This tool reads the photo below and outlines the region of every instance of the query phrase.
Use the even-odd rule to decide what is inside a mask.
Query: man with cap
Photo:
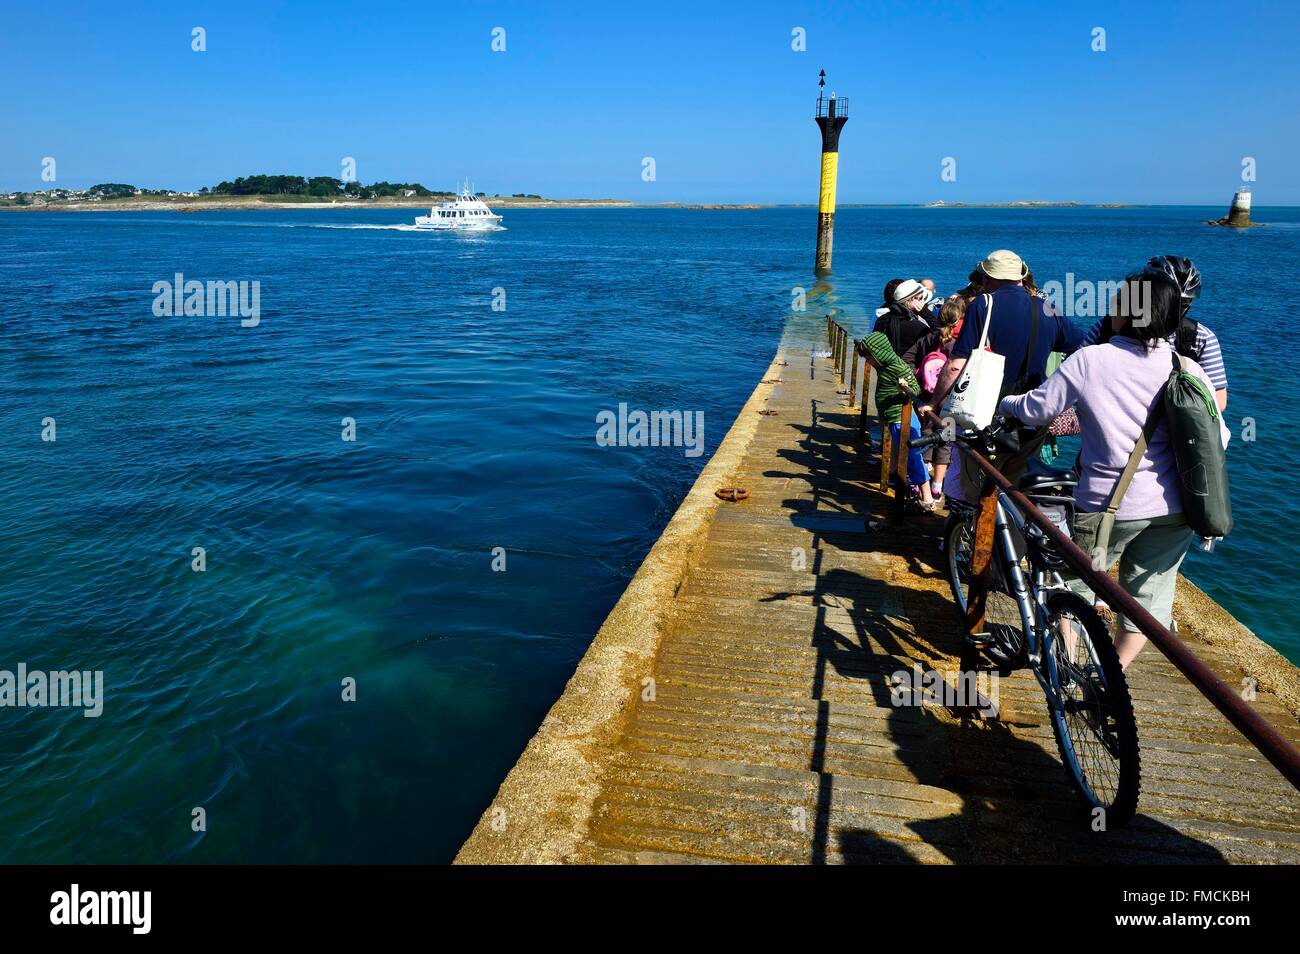
[[[912,278],[901,282],[894,288],[888,309],[877,318],[873,331],[883,333],[888,339],[891,347],[898,356],[910,349],[915,342],[930,331],[930,327],[919,314],[925,303],[924,287]]]
[[[970,355],[979,344],[987,318],[989,349],[1005,358],[1001,395],[1019,394],[1037,387],[1045,379],[1048,360],[1052,352],[1072,353],[1081,346],[1085,332],[1066,318],[1043,309],[1043,301],[1031,295],[1021,284],[1029,270],[1020,257],[1009,249],[992,251],[977,267],[982,293],[971,303],[947,364],[936,385],[932,407],[937,412],[960,376]],[[1005,460],[1001,468],[1012,480],[1016,478],[1041,444],[1042,437],[1022,445],[1022,453]],[[971,501],[983,482],[973,468],[963,467],[959,494]]]

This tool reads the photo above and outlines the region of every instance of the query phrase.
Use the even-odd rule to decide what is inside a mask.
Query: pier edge
[[[716,488],[730,484],[758,428],[760,410],[776,385],[763,382],[778,376],[785,345],[781,346],[722,440],[606,618],[565,687],[455,857],[454,864],[557,863],[576,860],[600,786],[598,760],[588,757],[587,750],[618,738],[664,634],[678,587],[691,566],[695,547],[704,540],[716,510],[723,503],[713,494]],[[498,818],[505,822],[502,831],[492,825]]]

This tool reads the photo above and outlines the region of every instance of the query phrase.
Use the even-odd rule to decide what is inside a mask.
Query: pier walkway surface
[[[869,529],[889,508],[874,482],[878,469],[856,444],[857,413],[839,393],[827,359],[823,319],[792,322],[766,380],[758,388],[595,639],[579,668],[456,858],[459,863],[600,862],[980,863],[985,862],[1300,863],[1300,794],[1151,646],[1130,670],[1142,752],[1142,789],[1138,816],[1123,830],[1099,833],[1082,826],[1054,744],[1043,695],[1028,671],[1000,681],[999,717],[987,721],[938,706],[892,706],[889,677],[916,664],[945,671],[957,670],[961,628],[943,575],[939,517],[913,518],[899,527]],[[1300,741],[1300,683],[1296,669],[1184,580],[1176,609],[1182,638],[1231,686],[1253,676],[1261,684],[1254,706],[1292,742]],[[726,485],[747,488],[752,496],[738,503],[718,501],[713,491]]]

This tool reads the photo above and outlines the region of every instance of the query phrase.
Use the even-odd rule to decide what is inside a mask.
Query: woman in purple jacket
[[[1000,410],[1032,425],[1045,425],[1073,405],[1081,422],[1080,480],[1076,493],[1075,541],[1094,557],[1096,565],[1107,570],[1119,561],[1119,583],[1162,624],[1170,626],[1177,573],[1194,534],[1183,517],[1179,477],[1166,423],[1158,424],[1118,509],[1106,554],[1093,553],[1098,526],[1153,408],[1161,401],[1172,363],[1168,338],[1177,327],[1181,312],[1178,286],[1163,276],[1129,275],[1121,304],[1110,319],[1115,334],[1108,343],[1080,348],[1035,391],[1002,399]],[[1121,664],[1127,668],[1147,640],[1120,615],[1114,639]],[[1194,361],[1189,368],[1213,394],[1213,384]],[[1072,580],[1070,587],[1091,598],[1091,591],[1079,580]],[[1226,447],[1229,434],[1220,417],[1221,434]]]

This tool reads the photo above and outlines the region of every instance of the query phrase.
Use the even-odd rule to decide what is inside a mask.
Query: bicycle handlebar
[[[910,448],[918,449],[935,446],[946,443],[946,441],[942,432],[933,432],[930,434],[926,435],[907,441]]]
[[[956,430],[950,438],[944,436],[951,425],[951,420],[943,422],[944,426],[942,430],[936,429],[931,433],[908,441],[908,447],[918,449],[940,445],[951,441],[967,445],[972,445],[987,452],[992,452],[1001,446],[1001,437],[1009,430],[1013,430],[1012,422],[1002,415],[996,415],[988,427],[979,429]]]

